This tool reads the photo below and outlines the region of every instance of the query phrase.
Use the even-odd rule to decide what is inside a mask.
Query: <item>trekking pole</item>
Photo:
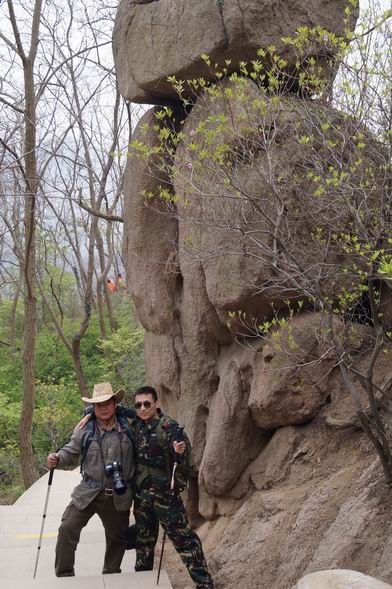
[[[175,452],[175,460],[173,466],[170,487],[170,492],[173,496],[175,489],[175,474],[178,463],[183,457]],[[157,581],[156,585],[160,584],[159,583],[162,564],[163,558],[164,549],[167,533],[165,528],[164,528],[162,540],[161,550],[159,563],[157,577]],[[183,432],[184,428],[183,426],[179,426],[175,437],[175,441],[178,442],[183,441]]]
[[[166,529],[164,529],[162,540],[161,550],[159,563],[157,576],[157,580],[156,585],[159,585],[160,576],[163,558],[164,549],[166,537]]]
[[[38,565],[39,557],[40,553],[44,527],[46,517],[46,513],[48,504],[49,496],[53,478],[54,468],[50,468],[49,475],[48,485],[43,515],[40,533],[37,553],[34,571],[33,579],[35,579]]]

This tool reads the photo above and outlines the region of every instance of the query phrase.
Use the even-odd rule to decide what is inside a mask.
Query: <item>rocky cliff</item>
[[[378,170],[379,148],[366,136],[368,148],[363,155],[357,127],[339,112],[314,99],[298,100],[300,73],[292,46],[281,40],[299,30],[318,26],[323,36],[338,35],[356,23],[357,7],[345,16],[345,1],[201,0],[197,2],[166,0],[121,0],[114,30],[114,53],[120,89],[129,100],[159,104],[171,103],[173,127],[180,139],[165,166],[158,157],[163,124],[158,105],[146,112],[134,132],[132,140],[149,146],[150,158],[130,157],[125,185],[124,251],[128,282],[139,319],[146,331],[145,358],[148,383],[158,388],[164,410],[184,423],[191,437],[200,479],[190,489],[188,502],[219,588],[294,588],[301,575],[326,568],[351,568],[392,582],[390,518],[392,499],[372,446],[355,420],[355,408],[344,386],[333,349],[328,343],[319,313],[311,310],[294,270],[289,279],[275,280],[274,267],[260,251],[273,251],[276,242],[268,227],[278,227],[292,257],[300,256],[305,280],[316,282],[317,261],[323,254],[327,271],[319,285],[327,299],[335,299],[343,285],[352,283],[345,269],[345,254],[332,243],[325,250],[325,225],[335,224],[337,233],[350,232],[355,211],[343,207],[331,156],[346,165],[345,182],[356,190],[363,186],[357,163],[361,157],[362,168]],[[214,92],[192,93],[193,108],[184,110],[167,76],[188,80],[200,77],[211,83],[214,77],[201,55],[206,54],[229,74],[241,68],[240,61],[258,58],[267,66],[272,44],[280,52],[285,95],[278,105],[254,78],[244,76],[240,89],[227,79],[216,82]],[[333,48],[327,53],[320,44],[311,43],[307,62],[324,79],[333,80]],[[285,320],[263,334],[242,324],[238,310],[260,323],[278,317],[281,309]],[[166,565],[176,589],[190,585],[170,548]],[[360,365],[368,356],[366,325],[349,350]],[[388,357],[381,357],[375,368],[375,382],[381,387],[390,373]],[[372,171],[372,186],[368,189],[367,206],[372,210],[381,184]],[[217,148],[228,145],[233,158],[222,167]],[[325,177],[325,189],[314,198],[314,181]],[[226,185],[235,186],[237,198],[227,198]],[[288,299],[297,311],[284,314]],[[194,152],[206,154],[202,166]],[[320,237],[312,240],[316,221]],[[319,129],[323,129],[324,141],[316,140]],[[275,163],[272,182],[271,157]],[[386,292],[386,310],[391,308]]]

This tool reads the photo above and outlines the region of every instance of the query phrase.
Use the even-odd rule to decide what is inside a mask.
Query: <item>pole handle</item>
[[[179,425],[176,430],[174,437],[174,441],[176,442],[180,442],[184,441],[184,426]],[[183,457],[183,455],[175,453],[174,451],[174,456],[175,456],[174,460],[178,463],[182,461]]]
[[[177,428],[174,438],[176,442],[179,442],[184,441],[184,426],[179,425]]]
[[[52,484],[54,472],[55,469],[54,468],[50,468],[49,475],[48,486],[51,486]]]

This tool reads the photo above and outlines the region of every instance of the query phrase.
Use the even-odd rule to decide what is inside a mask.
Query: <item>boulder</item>
[[[382,170],[384,154],[374,139],[363,131],[363,143],[357,143],[358,125],[351,119],[339,112],[314,101],[299,100],[294,97],[266,97],[253,81],[243,78],[221,81],[197,100],[183,127],[183,139],[178,146],[174,162],[174,182],[183,247],[179,257],[183,265],[186,259],[202,263],[208,297],[223,324],[231,323],[232,330],[241,335],[254,335],[259,325],[283,308],[287,311],[287,300],[295,306],[304,292],[313,293],[316,282],[325,297],[336,299],[344,290],[353,288],[352,277],[347,268],[352,262],[346,246],[337,236],[345,235],[356,221],[354,213],[360,202],[369,213],[369,223],[375,222],[372,206],[376,212],[383,183]],[[366,195],[361,187],[366,180],[358,172],[355,162],[366,160],[372,182]],[[339,172],[331,165],[331,161],[341,161],[343,167]],[[348,191],[353,197],[350,205],[344,196]]]
[[[199,477],[208,493],[215,496],[222,496],[230,491],[252,459],[257,455],[264,441],[264,437],[262,433],[258,431],[248,408],[248,399],[253,375],[252,362],[255,351],[234,344],[222,350],[217,365],[217,372],[220,378],[218,389],[211,399],[209,417],[207,424],[207,437]]]
[[[298,589],[383,589],[392,589],[392,586],[376,579],[355,571],[347,570],[331,570],[327,571],[321,571],[308,575],[298,582]]]
[[[388,491],[378,478],[380,467],[376,460],[362,474],[354,486],[354,494],[341,504],[335,519],[326,531],[321,541],[318,545],[309,563],[305,572],[309,573],[326,568],[342,568],[349,563],[350,553],[356,553],[358,560],[359,554],[358,545],[367,546],[377,555],[380,561],[383,544],[377,534],[373,534],[377,523],[383,518],[384,510],[382,499]]]
[[[257,223],[249,223],[249,218],[252,214],[252,204],[245,196],[261,190],[259,173],[251,174],[248,166],[235,167],[235,185],[245,198],[227,198],[227,191],[233,192],[224,180],[225,172],[232,174],[233,170],[226,170],[214,161],[214,147],[226,143],[235,150],[237,143],[254,123],[249,120],[254,115],[248,111],[247,104],[260,98],[260,93],[255,83],[250,80],[241,79],[238,86],[226,81],[217,85],[218,97],[206,95],[198,100],[183,127],[184,139],[178,146],[174,164],[174,185],[176,194],[182,247],[180,254],[182,265],[197,261],[202,264],[208,298],[214,307],[222,323],[227,325],[230,311],[241,310],[251,316],[263,317],[271,313],[271,304],[278,308],[284,305],[283,298],[288,298],[291,292],[274,289],[271,285],[259,288],[270,272],[268,262],[247,239],[246,234],[258,230]],[[206,148],[208,157],[199,160],[193,149],[195,143],[201,151]],[[224,125],[216,126],[214,121],[221,115],[227,119]],[[207,126],[206,134],[199,134],[197,130],[200,124]],[[233,90],[233,96],[228,99],[224,93]],[[208,132],[212,132],[212,146]]]
[[[355,24],[358,12],[357,0],[198,0],[122,0],[117,13],[114,35],[114,51],[120,91],[128,99],[159,104],[171,102],[180,139],[174,157],[162,161],[159,149],[147,159],[131,153],[125,178],[124,251],[127,279],[138,317],[146,330],[145,345],[146,382],[158,388],[164,411],[183,423],[192,441],[195,465],[199,468],[199,486],[194,477],[187,498],[192,525],[204,518],[199,534],[217,586],[229,589],[265,587],[298,589],[297,582],[317,582],[316,572],[323,568],[328,583],[338,579],[328,568],[354,568],[362,573],[350,572],[352,583],[363,580],[365,573],[392,583],[391,496],[372,445],[361,429],[332,429],[325,420],[347,420],[354,410],[316,313],[311,312],[315,280],[325,296],[336,302],[342,288],[352,289],[352,278],[346,271],[347,243],[339,243],[338,235],[350,236],[359,210],[360,222],[372,228],[374,207],[380,184],[379,169],[385,155],[366,130],[324,102],[269,90],[246,75],[236,75],[204,88],[184,116],[167,75],[189,79],[201,76],[214,81],[216,63],[238,72],[238,62],[256,57],[257,49],[274,45],[286,60],[282,80],[293,73],[291,91],[297,90],[297,78],[308,66],[294,68],[298,52],[281,39],[301,27],[319,25],[338,35]],[[131,138],[141,147],[160,148],[158,133],[167,124],[156,107],[145,114]],[[352,342],[349,354],[361,371],[369,358],[367,326],[338,334]],[[333,55],[316,43],[309,54],[319,75],[330,81],[334,75]],[[184,567],[168,546],[169,568],[174,588],[184,589]],[[385,353],[375,366],[375,385],[385,384],[390,377],[390,358]],[[384,325],[392,324],[390,284],[385,276],[381,298]],[[174,196],[169,209],[160,196],[161,186]],[[260,56],[261,67],[269,67],[272,49]],[[207,67],[203,54],[210,54],[213,68]],[[345,24],[343,13],[348,4],[351,9]]]
[[[117,11],[113,37],[113,49],[118,83],[122,95],[133,102],[158,104],[164,99],[178,98],[173,86],[167,79],[169,75],[182,79],[191,79],[202,77],[209,81],[214,79],[214,69],[207,66],[201,55],[208,54],[213,62],[227,67],[226,61],[231,60],[229,71],[237,70],[240,61],[256,59],[258,48],[275,46],[287,63],[286,69],[291,73],[298,58],[298,53],[293,46],[284,43],[281,37],[294,36],[298,28],[320,26],[338,35],[344,35],[345,27],[353,28],[358,15],[358,6],[352,7],[347,23],[344,12],[347,3],[343,0],[315,0],[310,4],[305,0],[290,1],[254,0],[200,0],[193,2],[186,0],[157,0],[153,2],[122,0]],[[324,66],[335,50],[333,44],[326,53],[325,44],[314,43],[308,51],[318,65]],[[323,75],[332,77],[335,70],[327,68]]]
[[[170,187],[167,177],[159,170],[153,158],[140,157],[133,151],[129,154],[124,183],[124,261],[127,274],[128,288],[132,296],[138,317],[144,328],[158,334],[171,333],[175,319],[175,305],[174,298],[178,276],[177,239],[178,228],[176,218],[168,212],[167,205],[159,196],[160,186]],[[157,109],[151,109],[144,114],[133,133],[131,141],[139,141],[150,147],[156,146],[158,141],[157,134],[153,127],[158,124],[155,115]]]
[[[286,478],[290,465],[294,460],[294,454],[301,438],[300,434],[296,428],[289,426],[278,429],[274,434],[271,440],[253,462],[249,466],[247,471],[252,482],[256,489],[260,489],[271,488]]]
[[[314,418],[331,393],[330,386],[331,372],[335,362],[334,353],[323,340],[319,314],[310,313],[297,316],[289,321],[284,329],[275,331],[257,359],[257,364],[254,369],[254,377],[249,398],[249,407],[256,425],[265,430],[272,430],[289,425],[304,423]]]
[[[158,334],[146,331],[144,342],[144,356],[146,371],[146,381],[158,391],[161,402],[166,412],[174,417],[177,417],[178,409],[178,400],[180,397],[180,389],[178,363],[179,363],[178,354],[176,348],[176,336],[170,334]]]

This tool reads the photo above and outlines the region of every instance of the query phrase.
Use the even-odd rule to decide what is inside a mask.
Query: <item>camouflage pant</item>
[[[154,562],[154,551],[157,540],[160,522],[188,570],[196,585],[197,589],[214,589],[213,581],[208,571],[200,540],[196,533],[191,530],[182,500],[179,495],[172,496],[168,494],[156,493],[150,489],[141,489],[136,492],[134,499],[134,514],[137,528],[136,571],[152,570]]]

